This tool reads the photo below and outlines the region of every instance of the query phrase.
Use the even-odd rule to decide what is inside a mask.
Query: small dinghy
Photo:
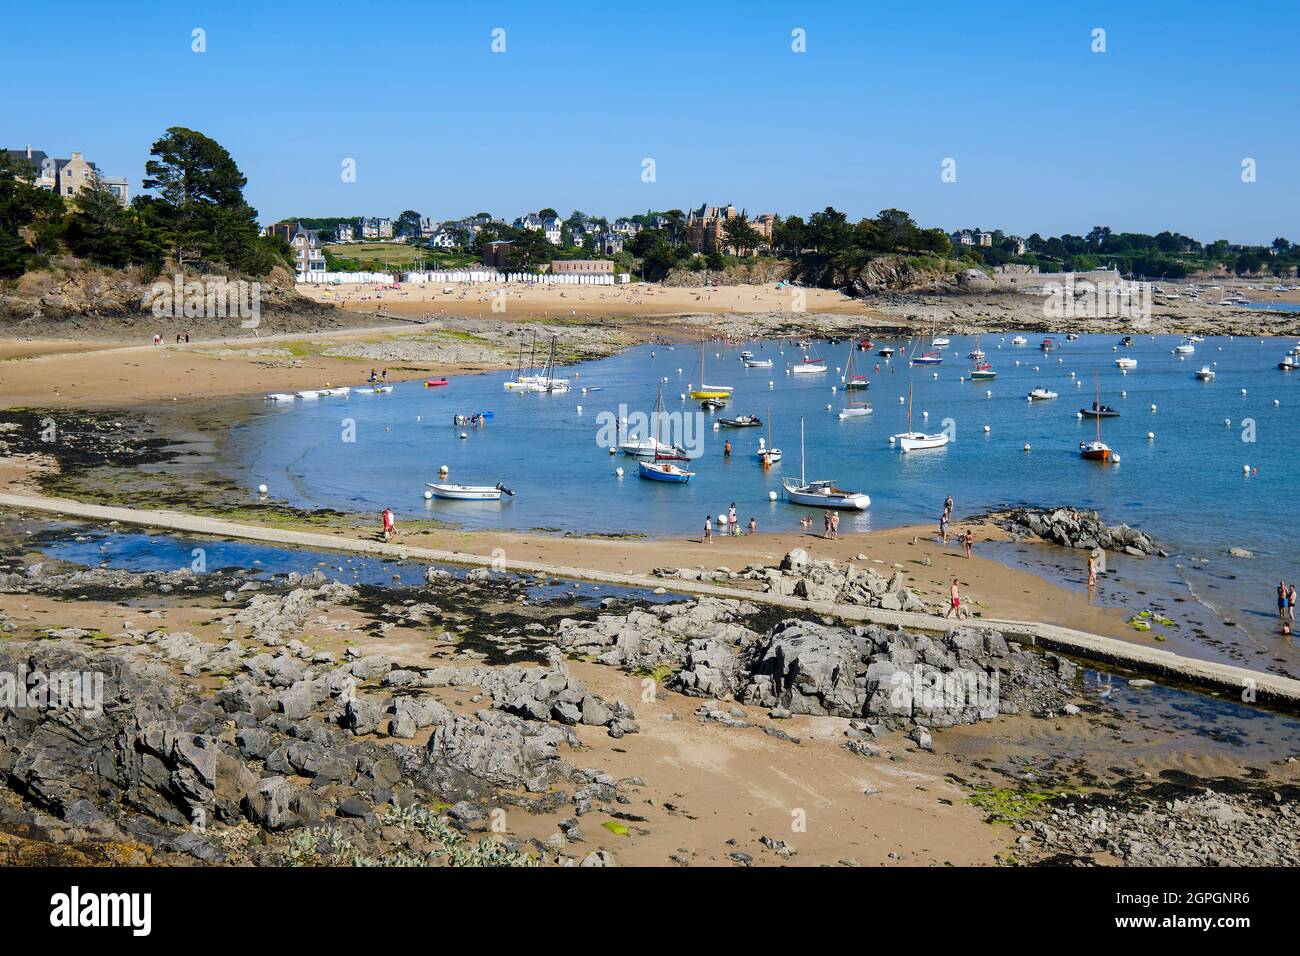
[[[333,387],[320,390],[320,395],[340,397],[349,395],[352,388],[345,386],[340,387]]]
[[[891,347],[885,347],[876,351],[878,355],[886,358],[890,358],[894,355],[896,350]]]
[[[1040,386],[1033,389],[1028,396],[1029,400],[1052,400],[1058,398],[1058,393],[1050,390],[1045,387]]]
[[[513,497],[514,492],[499,483],[494,486],[479,486],[445,483],[426,483],[426,487],[431,491],[434,496],[442,499],[474,501],[500,501],[503,495]]]
[[[1027,338],[1021,335],[1017,335],[1012,338],[1011,343],[1014,346],[1022,346],[1027,345],[1028,341]]]
[[[295,399],[295,395],[291,393],[271,393],[266,396],[266,401],[279,402],[291,402]]]
[[[1198,380],[1205,381],[1214,381],[1216,374],[1214,370],[1208,366],[1204,366],[1196,372],[1195,376]]]
[[[1179,354],[1191,354],[1195,352],[1195,346],[1188,340],[1184,339],[1180,344],[1175,347],[1174,351]]]
[[[744,415],[733,418],[722,418],[718,419],[718,425],[725,427],[736,428],[761,427],[763,423],[758,417],[751,415]]]
[[[715,411],[725,408],[727,403],[725,399],[706,399],[701,402],[701,408],[707,411]]]
[[[439,387],[446,386],[450,383],[445,377],[440,379],[431,379],[424,382],[425,387]]]
[[[1115,360],[1116,367],[1123,369],[1132,369],[1137,367],[1137,360],[1125,357],[1122,357]]]
[[[362,394],[380,394],[392,392],[394,386],[390,385],[377,385],[375,386],[366,386],[358,387],[354,390]]]
[[[1278,363],[1278,369],[1285,371],[1294,371],[1300,368],[1300,361],[1288,354],[1284,356],[1282,360]]]
[[[311,400],[319,398],[322,393],[320,390],[303,390],[296,393],[299,398],[306,400]]]
[[[764,368],[768,369],[773,368],[773,360],[769,359],[746,359],[743,364],[747,368]]]

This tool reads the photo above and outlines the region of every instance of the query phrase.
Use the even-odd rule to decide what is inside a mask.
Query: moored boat
[[[761,427],[763,423],[757,416],[749,415],[743,415],[732,418],[720,418],[717,420],[719,425],[723,427],[736,428]]]
[[[1058,393],[1050,390],[1043,386],[1039,386],[1031,390],[1027,397],[1031,400],[1052,400],[1058,398]]]
[[[1205,381],[1212,381],[1215,379],[1216,375],[1215,371],[1208,366],[1204,366],[1196,372],[1195,376],[1198,380]]]
[[[896,443],[905,452],[943,447],[947,445],[949,441],[948,433],[928,433],[913,431],[911,426],[912,418],[912,389],[909,384],[909,392],[907,418],[908,431],[891,436],[891,442]]]
[[[515,493],[500,483],[494,486],[480,486],[446,483],[425,483],[434,497],[451,500],[484,501],[501,500],[503,495],[512,497]]]
[[[1109,417],[1119,414],[1100,403],[1099,374],[1098,369],[1096,381],[1096,394],[1092,411],[1082,410],[1084,414],[1091,414],[1096,420],[1096,438],[1092,441],[1080,442],[1079,446],[1081,457],[1087,460],[1094,460],[1106,462],[1110,461],[1112,457],[1112,451],[1108,445],[1101,441],[1100,420],[1104,417]]]
[[[1137,367],[1137,360],[1126,357],[1116,358],[1114,365],[1119,368],[1124,369],[1132,369]]]
[[[832,480],[820,480],[809,482],[804,477],[804,454],[803,421],[801,418],[801,474],[799,479],[786,478],[781,481],[788,501],[797,504],[815,507],[845,510],[863,510],[870,506],[870,497],[864,493],[837,488]]]

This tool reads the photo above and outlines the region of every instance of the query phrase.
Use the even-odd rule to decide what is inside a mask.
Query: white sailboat
[[[946,433],[938,433],[932,434],[913,431],[911,426],[912,418],[912,388],[909,384],[909,393],[907,419],[908,428],[906,432],[897,434],[891,437],[891,441],[896,441],[904,452],[941,447],[948,445],[949,438]]]
[[[854,350],[851,348],[848,359],[843,380],[845,384],[848,397],[848,404],[840,410],[838,416],[841,421],[870,415],[874,411],[868,402],[856,400],[854,396],[868,385],[865,377],[854,375]]]
[[[801,362],[790,367],[791,374],[808,374],[823,373],[827,371],[827,366],[824,360],[818,358],[813,355],[811,346],[809,346]]]
[[[787,499],[793,503],[807,506],[847,510],[864,510],[871,504],[868,494],[836,488],[833,481],[823,480],[809,482],[805,480],[804,423],[801,418],[801,473],[798,481],[792,478],[783,478],[782,483]]]

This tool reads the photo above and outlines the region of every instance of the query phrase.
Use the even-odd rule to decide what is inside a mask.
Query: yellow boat
[[[705,344],[702,340],[701,345],[700,372],[701,383],[698,388],[689,392],[690,398],[698,400],[703,399],[726,399],[730,397],[733,390],[731,386],[721,386],[704,384]]]

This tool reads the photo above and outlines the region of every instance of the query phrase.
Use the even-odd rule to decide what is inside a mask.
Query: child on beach
[[[940,526],[939,528],[942,540],[945,545],[948,543],[949,533],[948,522],[949,524],[949,518],[948,511],[945,509],[940,519]]]
[[[704,529],[704,534],[703,543],[711,543],[713,530],[713,518],[711,514],[706,517]]]
[[[748,534],[752,535],[756,534],[757,528],[756,521],[755,517],[751,516],[748,525]]]
[[[739,532],[738,523],[738,517],[735,502],[732,502],[729,508],[727,521],[728,523],[728,536],[738,536]]]

